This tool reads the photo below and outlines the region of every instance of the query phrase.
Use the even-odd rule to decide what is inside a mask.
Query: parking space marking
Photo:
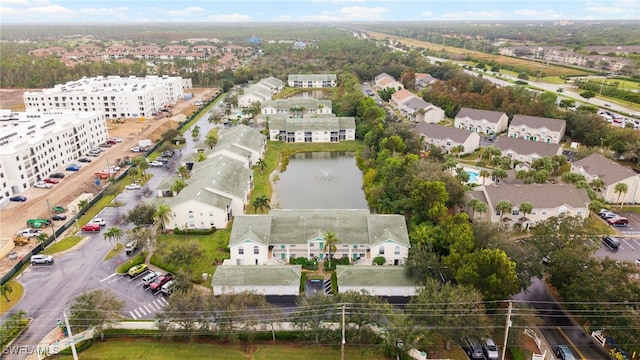
[[[117,273],[114,273],[110,275],[109,276],[104,278],[101,280],[100,281],[101,283],[117,275]]]
[[[138,309],[135,309],[134,311],[138,317],[141,317],[140,312],[139,314]]]
[[[148,313],[152,313],[150,312],[154,311],[152,307],[152,310],[149,310],[149,307],[148,309],[147,305],[142,306],[145,308]]]
[[[131,316],[135,321],[137,318],[137,317],[132,311],[129,312]]]
[[[143,307],[139,307],[138,309],[143,315],[147,315],[147,313],[141,308]]]
[[[631,244],[631,240],[633,239],[624,239],[627,241],[625,241],[632,250],[635,251],[635,247]]]

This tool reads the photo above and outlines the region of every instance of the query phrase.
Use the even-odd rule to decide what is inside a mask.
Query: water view
[[[277,207],[285,209],[369,209],[362,188],[362,173],[356,164],[355,154],[342,152],[314,152],[312,153],[301,153],[292,155],[285,172],[280,174],[275,186],[277,195]]]

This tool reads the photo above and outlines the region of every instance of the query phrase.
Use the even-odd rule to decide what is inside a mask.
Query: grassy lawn
[[[10,280],[8,283],[12,288],[12,292],[7,294],[9,300],[8,303],[4,296],[0,296],[0,316],[11,310],[14,305],[21,299],[24,293],[24,290],[22,286],[19,282]]]
[[[51,255],[67,250],[78,244],[85,236],[72,235],[74,236],[69,236],[55,242],[49,245],[41,254]]]
[[[79,357],[86,360],[99,359],[144,359],[148,360],[181,359],[232,359],[244,360],[248,359],[263,360],[278,360],[282,359],[293,360],[303,359],[326,360],[340,359],[340,348],[331,346],[295,346],[275,344],[258,344],[249,348],[252,353],[245,353],[243,345],[224,345],[204,343],[185,343],[147,340],[128,339],[126,340],[109,340],[103,343],[97,343],[80,353]],[[369,347],[357,347],[346,345],[345,350],[345,359],[365,359],[382,360],[388,359]],[[73,359],[69,356],[57,356],[56,359]]]
[[[104,261],[106,261],[112,258],[120,253],[124,248],[123,244],[119,243],[117,243],[115,247],[110,250],[105,257]]]

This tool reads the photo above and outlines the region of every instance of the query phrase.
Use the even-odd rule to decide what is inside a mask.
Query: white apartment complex
[[[136,77],[101,76],[92,78],[86,78],[57,85],[53,88],[32,92],[26,92],[23,97],[27,111],[34,111],[42,113],[49,113],[62,109],[67,109],[71,111],[96,111],[103,112],[106,118],[153,118],[153,113],[160,110],[164,105],[177,102],[183,95],[183,89],[191,87],[191,80],[179,77],[159,76]]]
[[[32,186],[36,182],[42,180],[80,157],[92,148],[103,142],[108,138],[106,121],[103,113],[98,111],[86,112],[59,110],[54,113],[45,114],[34,112],[14,112],[4,109],[0,109],[0,204],[8,203],[8,198],[24,191]]]

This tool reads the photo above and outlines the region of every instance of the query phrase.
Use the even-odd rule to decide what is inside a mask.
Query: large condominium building
[[[0,109],[0,206],[8,202],[8,198],[22,192],[32,186],[35,182],[43,180],[50,174],[73,162],[89,150],[107,139],[107,127],[104,114],[98,111],[88,112],[75,112],[60,110],[54,113],[46,114],[34,112],[16,112]]]
[[[137,77],[133,76],[129,77],[108,76],[108,77],[83,78],[79,80],[56,85],[55,87],[35,92],[26,92],[23,97],[27,110],[48,113],[61,109],[67,109],[73,111],[99,111],[104,113],[106,118],[150,118],[166,104],[173,103],[180,99],[183,95],[183,88],[191,88],[191,80],[179,77],[157,76]]]

